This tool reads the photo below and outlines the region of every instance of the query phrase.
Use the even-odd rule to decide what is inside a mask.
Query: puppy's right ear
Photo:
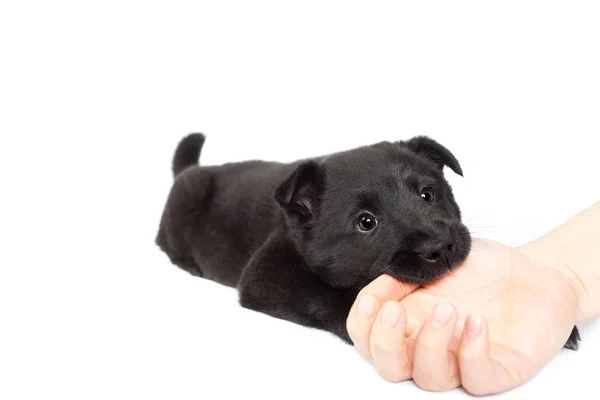
[[[323,172],[321,166],[314,161],[307,161],[299,165],[296,169],[275,191],[275,198],[279,204],[288,215],[292,215],[297,217],[304,221],[310,219],[314,212],[320,197],[323,181]]]
[[[423,156],[436,164],[440,170],[445,166],[447,166],[457,174],[463,177],[463,171],[456,157],[447,148],[436,141],[426,136],[422,135],[413,138],[404,143],[407,147],[417,154]]]

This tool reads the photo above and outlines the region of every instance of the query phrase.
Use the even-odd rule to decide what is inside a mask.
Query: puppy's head
[[[353,287],[360,286],[384,273],[408,283],[424,284],[441,278],[464,261],[470,250],[471,240],[469,232],[461,221],[461,213],[450,187],[443,174],[443,167],[447,166],[462,177],[462,171],[458,161],[448,149],[428,137],[418,136],[408,141],[384,142],[330,155],[322,159],[303,162],[277,189],[275,197],[284,211],[291,236],[310,267],[324,280],[335,287]]]

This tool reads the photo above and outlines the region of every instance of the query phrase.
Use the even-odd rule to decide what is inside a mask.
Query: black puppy
[[[471,242],[469,231],[461,222],[461,213],[443,173],[444,165],[463,176],[459,162],[449,150],[429,137],[419,136],[406,141],[385,142],[287,164],[257,160],[202,167],[197,165],[205,137],[201,134],[190,134],[180,142],[174,155],[172,168],[175,180],[164,209],[156,242],[174,264],[194,275],[238,288],[241,306],[303,325],[329,331],[351,344],[345,324],[351,306],[361,288],[383,273],[409,283],[424,284],[439,279],[461,264],[469,254]]]

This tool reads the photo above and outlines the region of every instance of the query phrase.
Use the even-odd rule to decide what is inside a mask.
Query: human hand
[[[476,395],[493,394],[511,389],[527,381],[564,346],[574,326],[580,319],[580,296],[572,271],[557,263],[542,263],[531,257],[525,248],[511,248],[490,240],[474,240],[470,256],[462,266],[444,279],[418,289],[400,282],[386,275],[379,277],[359,293],[347,319],[348,332],[360,354],[367,358],[372,358],[379,374],[387,380],[396,381],[411,379],[421,388],[432,391],[448,390],[462,385],[469,393]]]

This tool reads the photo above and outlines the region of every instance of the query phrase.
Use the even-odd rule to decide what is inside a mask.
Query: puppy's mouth
[[[398,252],[391,262],[385,269],[385,273],[390,275],[399,280],[406,283],[422,285],[430,284],[444,278],[462,265],[468,255],[470,247],[470,242],[465,245],[462,244],[451,253],[441,253],[439,257],[431,258],[423,257],[421,253],[414,251],[406,251]]]
[[[448,270],[449,272],[452,268],[452,265],[449,258],[447,254],[444,254],[444,259]]]
[[[457,261],[453,262],[448,258],[446,257],[442,260],[431,262],[421,261],[414,264],[404,264],[400,265],[396,263],[390,265],[382,272],[389,275],[400,281],[411,284],[424,285],[429,284],[442,279],[447,276],[455,270],[462,264]]]

